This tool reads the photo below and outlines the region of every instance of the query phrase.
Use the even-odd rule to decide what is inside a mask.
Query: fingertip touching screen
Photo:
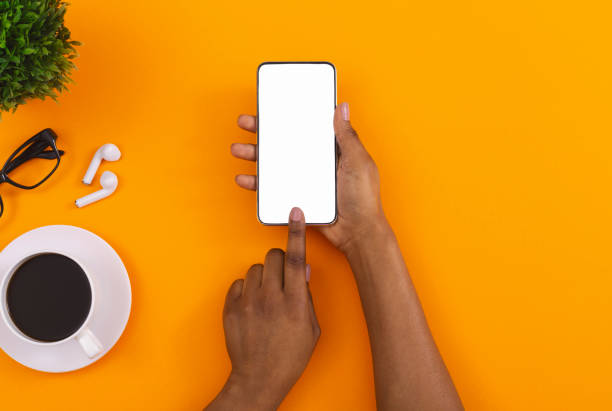
[[[329,63],[263,63],[258,70],[258,164],[258,219],[265,224],[287,224],[290,211],[293,207],[299,207],[303,210],[307,224],[330,224],[336,219],[336,160],[333,118],[336,101],[336,75],[334,66]]]

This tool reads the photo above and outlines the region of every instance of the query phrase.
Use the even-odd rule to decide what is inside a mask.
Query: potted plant
[[[71,34],[64,24],[64,19],[67,3],[61,0],[0,0],[0,111],[15,111],[17,107],[32,98],[44,99],[48,97],[56,100],[59,93],[67,89],[66,84],[72,82],[70,77],[72,70],[76,68],[72,61],[77,55],[75,47],[81,44],[70,39]]]

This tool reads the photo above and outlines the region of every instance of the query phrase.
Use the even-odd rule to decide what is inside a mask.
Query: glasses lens
[[[10,171],[7,172],[8,178],[19,185],[30,187],[36,185],[52,174],[59,161],[57,153],[53,148],[40,141],[35,141],[22,149],[14,155],[9,167]]]

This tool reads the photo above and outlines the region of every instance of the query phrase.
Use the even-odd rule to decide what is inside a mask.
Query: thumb
[[[334,128],[336,137],[341,153],[349,153],[357,148],[361,148],[362,146],[356,131],[352,127],[350,120],[349,103],[344,102],[336,107],[334,115]]]

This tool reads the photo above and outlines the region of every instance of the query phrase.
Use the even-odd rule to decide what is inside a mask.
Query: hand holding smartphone
[[[302,208],[307,223],[320,225],[333,223],[337,217],[336,194],[336,145],[333,124],[333,118],[336,101],[336,72],[333,64],[326,62],[265,62],[258,67],[257,82],[257,209],[258,219],[265,225],[286,225],[290,210],[294,207]]]

